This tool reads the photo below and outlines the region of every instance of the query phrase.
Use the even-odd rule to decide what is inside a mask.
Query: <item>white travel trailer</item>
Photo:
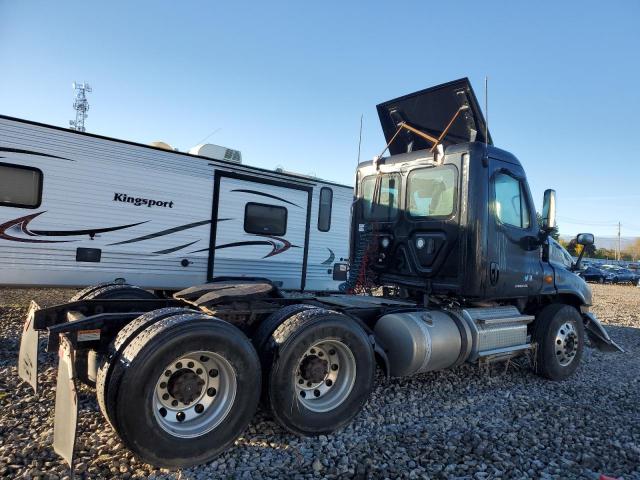
[[[223,276],[267,278],[285,290],[337,291],[346,278],[352,188],[305,176],[247,166],[239,162],[239,152],[218,147],[198,146],[195,155],[75,131],[0,115],[0,285],[29,286],[82,286],[121,279],[147,289],[180,289]]]

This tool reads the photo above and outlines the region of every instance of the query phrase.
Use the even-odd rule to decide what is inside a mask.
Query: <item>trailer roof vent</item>
[[[242,159],[240,151],[212,144],[200,144],[190,149],[188,153],[218,160],[228,161],[238,163],[242,163]]]
[[[166,150],[173,151],[177,150],[171,145],[163,141],[155,141],[150,143],[150,145],[156,148],[158,148]]]

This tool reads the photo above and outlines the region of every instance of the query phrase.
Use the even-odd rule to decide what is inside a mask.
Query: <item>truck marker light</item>
[[[549,284],[553,283],[553,276],[549,275],[546,275],[544,278],[545,283]]]

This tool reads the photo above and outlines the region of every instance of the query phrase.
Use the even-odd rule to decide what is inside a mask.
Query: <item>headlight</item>
[[[425,244],[425,240],[422,238],[418,238],[416,241],[416,247],[417,249],[421,249],[424,248]]]
[[[385,249],[389,247],[390,243],[390,239],[387,237],[383,237],[380,242],[381,246]]]

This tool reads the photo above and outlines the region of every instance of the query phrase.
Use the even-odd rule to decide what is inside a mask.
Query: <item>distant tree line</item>
[[[559,228],[557,224],[550,234],[552,238],[559,242],[572,256],[578,256],[583,249],[583,245],[578,245],[575,238],[568,241],[561,239],[559,235]],[[616,259],[616,250],[613,249],[599,248],[598,249],[595,244],[587,246],[584,255],[585,257],[599,259]],[[635,261],[640,259],[640,237],[633,242],[633,244],[622,251],[620,256],[621,260],[628,261]],[[536,213],[538,225],[542,226],[542,217],[540,213]]]

